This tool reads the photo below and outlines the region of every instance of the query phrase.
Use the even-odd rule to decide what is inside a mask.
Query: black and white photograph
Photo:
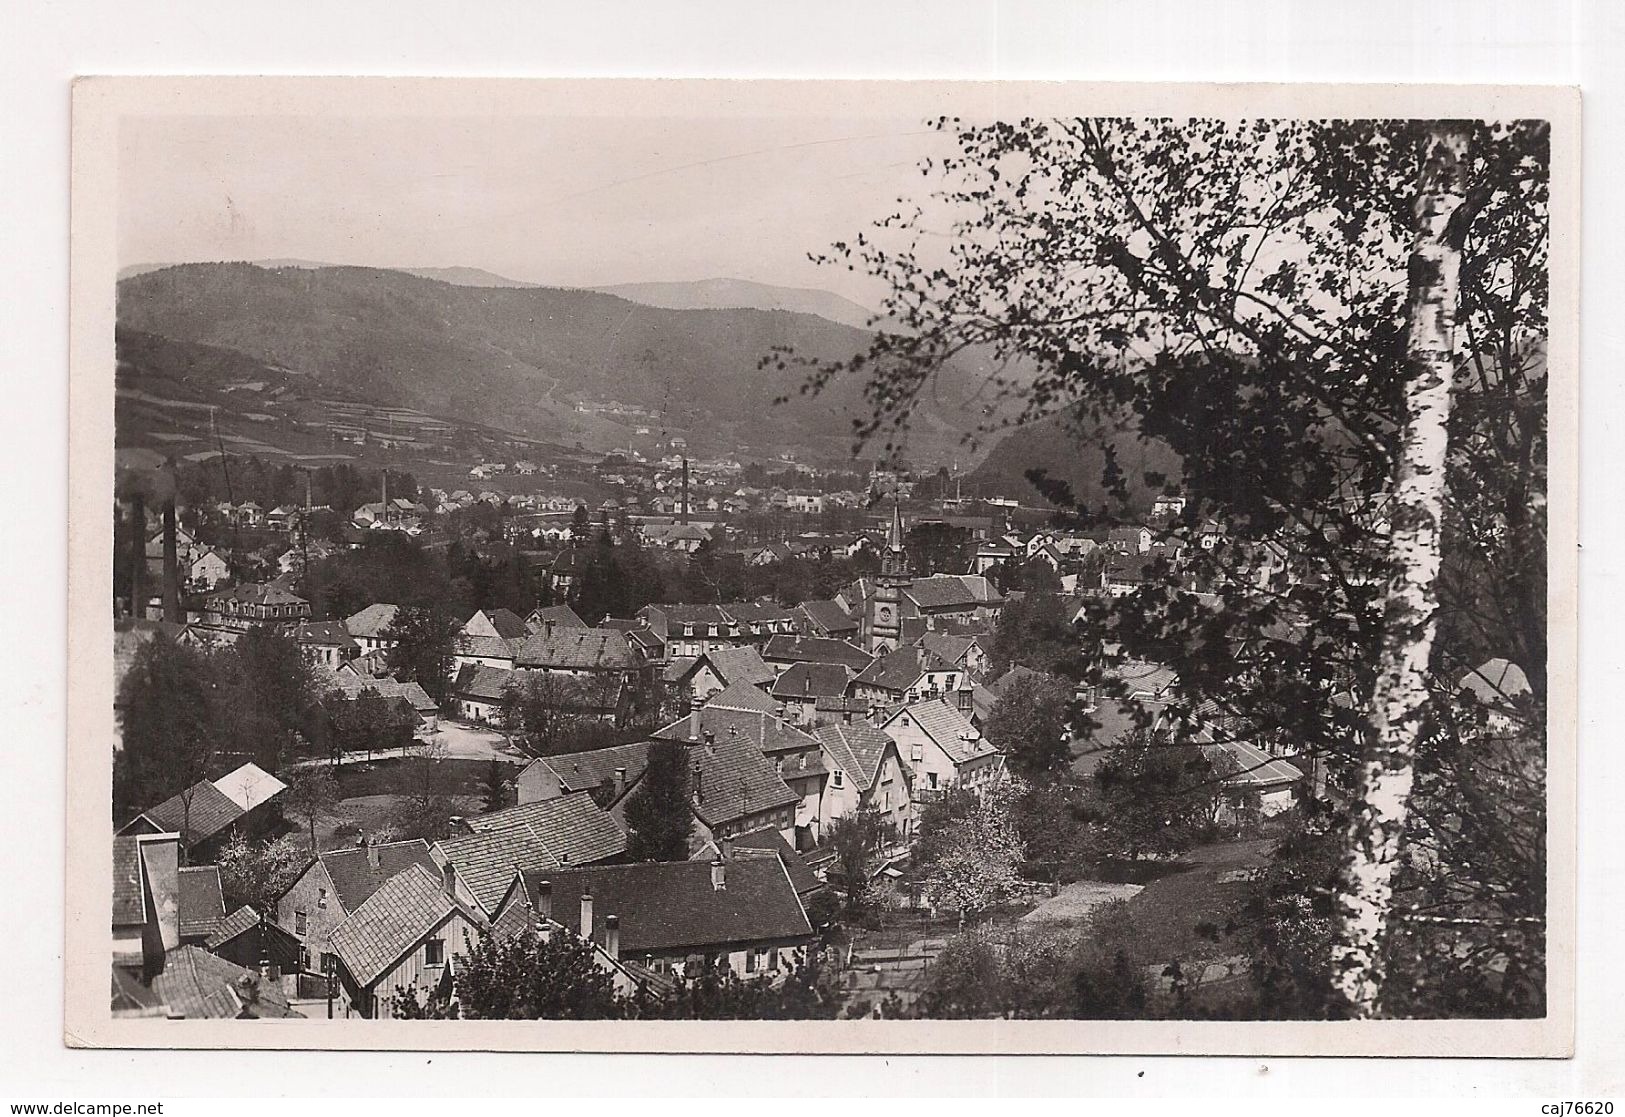
[[[94,1044],[543,1049],[1194,1051],[1561,1055],[1573,1045],[1577,100],[1572,91],[839,83],[100,78],[75,88],[74,563],[69,792],[70,1020]]]

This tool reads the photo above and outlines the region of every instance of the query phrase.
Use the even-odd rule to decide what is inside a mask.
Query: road
[[[411,747],[347,754],[338,761],[340,765],[372,762],[423,754],[431,748],[438,749],[441,756],[448,759],[497,760],[521,764],[529,759],[512,746],[501,733],[487,727],[441,719],[436,730],[425,738],[419,738]],[[293,763],[292,768],[330,765],[334,763],[330,758],[315,758]]]

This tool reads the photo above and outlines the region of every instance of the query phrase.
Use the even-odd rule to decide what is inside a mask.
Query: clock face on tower
[[[892,623],[893,616],[891,607],[887,605],[879,605],[876,609],[876,622],[879,624],[888,624]]]

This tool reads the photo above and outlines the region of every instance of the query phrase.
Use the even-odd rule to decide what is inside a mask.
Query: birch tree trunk
[[[1441,529],[1462,233],[1457,216],[1464,202],[1469,156],[1466,126],[1443,122],[1426,133],[1416,200],[1409,277],[1406,407],[1392,516],[1390,563],[1379,664],[1357,794],[1346,833],[1333,957],[1333,982],[1350,1016],[1376,1016],[1384,977],[1381,944],[1392,909],[1393,880],[1412,789],[1416,751],[1426,715],[1428,664],[1435,631]]]

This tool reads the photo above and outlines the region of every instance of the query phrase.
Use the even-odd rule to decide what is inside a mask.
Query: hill
[[[823,290],[774,286],[741,279],[718,278],[689,282],[666,282],[624,284],[593,288],[647,306],[670,309],[736,309],[780,310],[816,315],[829,321],[866,330],[875,313],[852,301]]]
[[[266,268],[238,263],[180,265],[134,276],[119,283],[118,322],[124,329],[231,350],[295,375],[315,376],[360,400],[504,428],[528,436],[593,448],[635,445],[634,437],[681,433],[701,452],[742,452],[773,456],[787,449],[828,461],[849,454],[853,419],[868,412],[860,383],[841,383],[816,398],[799,396],[800,373],[760,371],[757,362],[777,345],[820,360],[840,360],[867,346],[867,333],[811,314],[753,309],[678,310],[649,307],[603,292],[566,289],[462,286],[384,268]],[[964,403],[974,390],[974,369],[957,367],[946,372],[915,424],[908,453],[923,463],[950,460],[964,428]],[[775,407],[774,399],[787,392],[791,402]]]
[[[1146,474],[1161,474],[1167,485],[1178,486],[1182,468],[1177,454],[1163,442],[1141,440],[1130,421],[1119,425],[1077,420],[1065,415],[1054,415],[1012,430],[993,446],[986,458],[966,478],[966,485],[980,495],[1012,497],[1026,503],[1048,503],[1027,477],[1028,470],[1041,469],[1052,479],[1063,481],[1072,488],[1073,499],[1096,510],[1107,501],[1102,481],[1107,445],[1114,448],[1129,493],[1131,510],[1148,511],[1153,499],[1165,489]]]
[[[480,268],[466,267],[440,267],[436,268],[403,268],[393,269],[406,274],[464,286],[481,287],[532,288],[540,285],[514,280]]]

